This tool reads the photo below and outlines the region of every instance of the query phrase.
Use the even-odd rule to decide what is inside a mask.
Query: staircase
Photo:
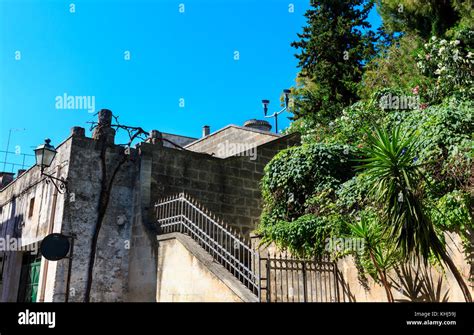
[[[248,241],[227,225],[221,222],[206,210],[188,195],[181,193],[180,194],[162,199],[155,204],[157,218],[157,222],[160,234],[177,233],[186,234],[202,247],[214,260],[226,269],[247,288],[260,299],[260,263],[259,254],[253,249]]]

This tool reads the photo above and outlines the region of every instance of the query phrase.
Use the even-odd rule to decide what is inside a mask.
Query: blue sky
[[[289,46],[305,23],[304,13],[309,7],[309,1],[293,0],[147,0],[105,0],[50,1],[0,0],[0,150],[5,150],[9,129],[22,129],[12,132],[9,149],[29,153],[48,136],[55,146],[68,136],[72,126],[83,126],[89,135],[87,122],[96,118],[86,110],[55,108],[56,96],[95,96],[95,110],[107,108],[120,117],[121,123],[199,138],[203,124],[210,125],[213,131],[231,123],[240,125],[250,118],[262,118],[261,98],[271,99],[270,112],[279,109],[279,97],[282,89],[291,87],[298,71],[295,50]],[[288,127],[287,113],[279,118],[279,129]],[[375,10],[369,19],[376,28],[381,22]],[[21,157],[10,156],[8,161],[18,162]],[[294,4],[294,13],[289,12],[289,4]],[[75,5],[75,13],[71,13],[71,2]],[[184,13],[180,13],[180,4],[184,4]],[[130,59],[126,60],[126,51],[130,51]],[[239,60],[234,59],[236,50],[239,54]]]

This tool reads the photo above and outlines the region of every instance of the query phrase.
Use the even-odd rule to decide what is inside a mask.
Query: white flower
[[[438,55],[441,56],[445,49],[445,47],[441,47],[438,51]]]
[[[471,52],[469,52],[466,57],[468,58],[472,58],[474,54]]]
[[[454,43],[454,45],[459,45],[460,43],[460,41],[459,40],[455,40]]]
[[[436,41],[436,36],[432,36],[431,40],[432,38],[432,41]]]
[[[444,39],[440,41],[440,45],[444,45],[448,42]]]
[[[459,59],[459,50],[455,50],[454,54],[453,55],[453,60],[456,61]]]

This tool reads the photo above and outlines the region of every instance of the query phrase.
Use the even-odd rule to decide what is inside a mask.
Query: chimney
[[[250,119],[252,120],[249,120],[244,123],[244,127],[251,128],[264,131],[270,131],[272,127],[269,122],[268,122],[264,120]]]
[[[101,109],[98,114],[98,124],[94,130],[92,138],[96,140],[103,140],[110,144],[114,144],[115,130],[111,127],[112,117],[112,111],[105,109]]]
[[[210,126],[206,125],[204,127],[203,125],[202,132],[202,137],[205,137],[209,135],[210,133]]]
[[[163,145],[163,140],[162,142],[163,137],[161,132],[157,130],[152,130],[149,132],[149,136],[146,142],[156,145]]]
[[[71,134],[72,136],[81,137],[85,137],[85,129],[81,127],[77,126],[75,126],[71,128]]]
[[[2,188],[6,186],[13,181],[14,173],[6,172],[0,172],[0,188]]]

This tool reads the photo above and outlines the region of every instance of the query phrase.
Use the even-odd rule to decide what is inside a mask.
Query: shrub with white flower
[[[434,36],[424,45],[423,52],[419,53],[417,57],[417,65],[421,70],[423,74],[437,79],[434,91],[432,93],[432,99],[438,101],[452,94],[457,95],[463,98],[474,99],[474,60],[473,56],[474,40],[474,31],[465,29],[458,32],[452,40],[440,39]]]

